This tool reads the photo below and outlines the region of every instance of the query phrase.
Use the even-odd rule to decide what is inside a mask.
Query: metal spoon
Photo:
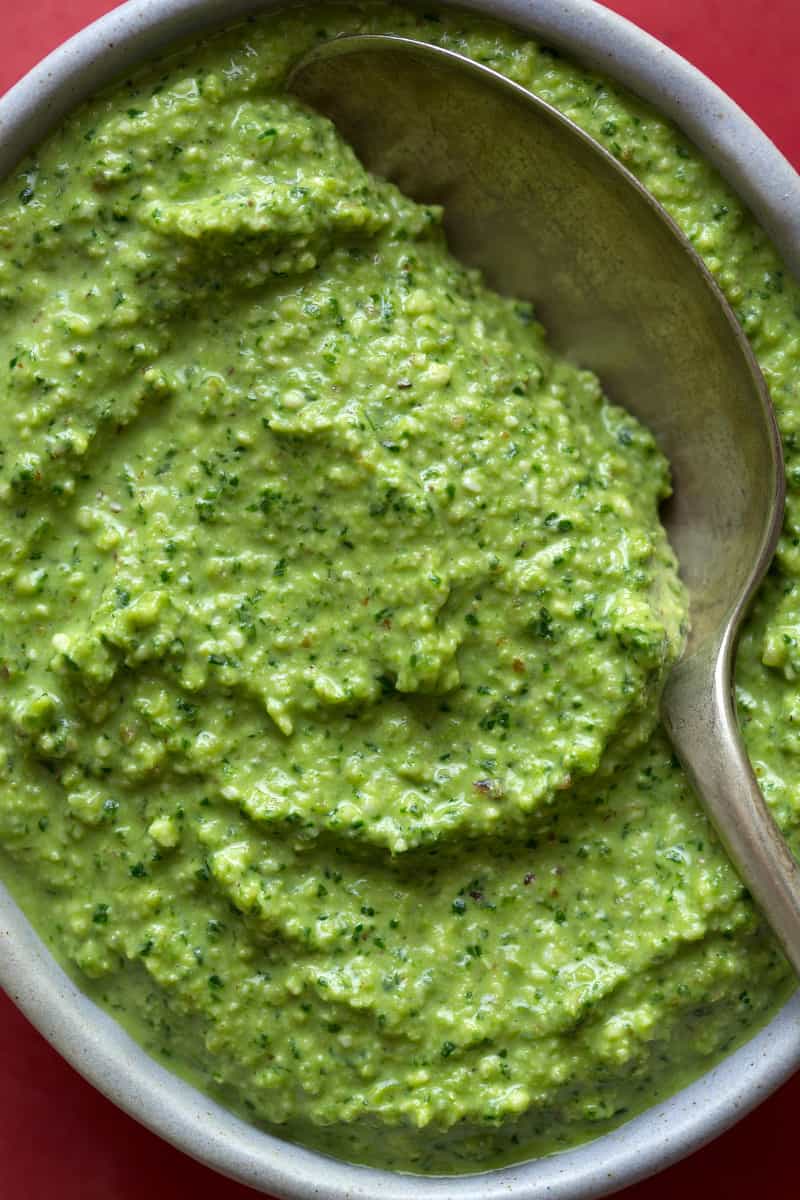
[[[532,301],[555,346],[598,374],[609,397],[628,408],[654,432],[671,463],[675,493],[662,514],[689,590],[691,631],[684,655],[668,676],[660,709],[665,728],[735,867],[770,923],[796,973],[800,974],[800,872],[763,799],[740,738],[733,694],[733,660],[740,623],[775,551],[784,509],[784,475],[780,439],[766,386],[750,348],[729,306],[700,259],[671,218],[613,156],[554,108],[495,72],[451,51],[401,37],[369,35],[337,38],[314,49],[293,69],[288,87],[304,101],[331,118],[368,167],[420,202],[443,204],[449,248],[464,262],[479,267],[496,290]]]

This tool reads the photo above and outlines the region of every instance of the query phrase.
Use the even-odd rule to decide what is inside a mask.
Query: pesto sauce
[[[85,987],[162,1059],[253,1121],[345,1157],[413,1171],[471,1170],[593,1137],[697,1074],[768,1017],[789,989],[789,972],[708,826],[657,724],[658,692],[685,636],[685,599],[658,515],[670,474],[648,431],[604,399],[598,379],[554,356],[530,306],[497,296],[447,254],[438,210],[418,206],[366,173],[329,124],[281,93],[287,67],[317,39],[362,28],[414,34],[463,51],[538,92],[610,147],[674,215],[722,283],[765,369],[784,431],[790,488],[800,480],[796,449],[800,297],[759,228],[682,136],[629,94],[514,32],[457,12],[427,17],[390,7],[320,6],[253,21],[158,63],[79,110],[0,190],[0,371],[5,372],[0,470],[0,731],[3,870],[37,928]],[[797,497],[790,493],[785,539],[742,639],[737,679],[744,732],[767,798],[790,837],[798,824]]]

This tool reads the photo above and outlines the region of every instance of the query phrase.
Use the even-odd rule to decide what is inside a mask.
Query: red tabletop
[[[175,1151],[119,1112],[66,1065],[0,992],[0,1200],[163,1200],[188,1196],[195,1200],[244,1200],[254,1192],[219,1177]],[[794,0],[615,0],[608,5],[641,25],[686,56],[726,89],[763,127],[800,169],[800,5]],[[800,1074],[750,1116],[710,1146],[653,1179],[621,1193],[620,1200],[719,1200],[750,1200],[762,1194],[773,1200],[794,1200],[800,1193],[796,1170],[796,1115],[800,1110]],[[0,0],[0,94],[57,43],[115,5],[109,0]]]

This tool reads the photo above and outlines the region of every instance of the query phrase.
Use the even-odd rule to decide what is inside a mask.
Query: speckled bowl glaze
[[[33,1023],[77,1070],[124,1110],[182,1150],[228,1176],[284,1200],[587,1200],[629,1185],[699,1148],[753,1108],[800,1066],[800,992],[755,1037],[700,1080],[597,1141],[554,1156],[487,1173],[445,1178],[416,1177],[354,1166],[296,1146],[252,1128],[156,1063],[76,987],[50,955],[6,890],[0,884],[0,984]],[[795,272],[800,274],[800,178],[765,135],[714,84],[665,46],[591,0],[461,0],[460,7],[478,10],[516,26],[626,84],[676,121],[752,208]],[[66,43],[30,73],[0,101],[0,176],[9,172],[24,153],[42,139],[75,104],[135,64],[159,52],[173,42],[252,13],[280,7],[278,0],[131,0]]]

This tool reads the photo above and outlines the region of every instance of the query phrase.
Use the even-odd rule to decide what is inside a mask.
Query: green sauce
[[[604,399],[598,379],[553,355],[529,305],[498,297],[448,255],[437,210],[419,207],[365,172],[328,123],[281,93],[287,67],[317,39],[362,28],[411,33],[463,50],[543,95],[607,144],[672,212],[722,282],[772,385],[795,486],[800,297],[759,228],[680,134],[626,93],[513,32],[454,12],[434,18],[391,7],[318,6],[249,23],[155,65],[79,110],[0,190],[0,369],[5,373],[0,468],[0,842],[4,875],[60,961],[155,1054],[253,1121],[345,1157],[413,1171],[471,1170],[593,1137],[703,1070],[770,1015],[789,990],[788,970],[707,824],[656,722],[660,687],[685,638],[685,598],[657,511],[669,488],[668,467],[646,429]],[[738,696],[749,747],[768,800],[790,836],[797,829],[800,735],[797,498],[791,494],[782,549],[742,639]]]

